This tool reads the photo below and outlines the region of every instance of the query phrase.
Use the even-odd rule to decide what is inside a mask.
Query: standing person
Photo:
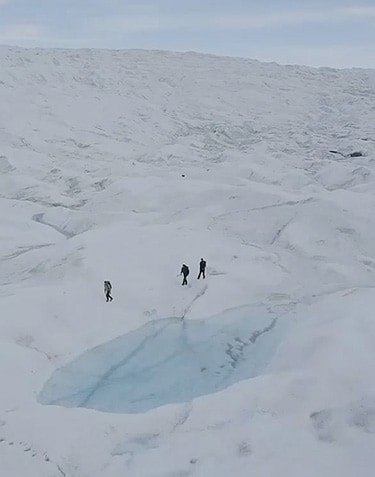
[[[180,275],[182,274],[183,276],[183,280],[182,285],[187,285],[187,277],[189,274],[189,267],[185,264],[183,264],[181,270]]]
[[[202,257],[199,266],[200,269],[199,274],[197,278],[200,279],[201,275],[203,275],[203,279],[205,279],[205,276],[206,262]]]
[[[114,300],[113,299],[111,295],[112,286],[110,282],[111,281],[104,281],[104,291],[106,298],[106,302]]]

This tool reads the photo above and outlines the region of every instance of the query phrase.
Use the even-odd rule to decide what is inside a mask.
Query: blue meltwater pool
[[[196,397],[220,391],[237,382],[254,377],[262,373],[272,357],[285,330],[285,320],[261,307],[252,306],[232,309],[210,318],[199,320],[183,320],[179,318],[170,318],[153,321],[132,332],[89,350],[73,361],[55,371],[37,398],[41,404],[91,408],[108,412],[131,413],[141,413],[162,405],[189,401]]]

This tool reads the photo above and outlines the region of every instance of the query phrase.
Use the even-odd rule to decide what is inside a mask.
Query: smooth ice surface
[[[215,317],[203,320],[186,321],[180,318],[175,318],[153,321],[139,329],[86,352],[82,356],[55,372],[46,385],[39,397],[40,402],[46,404],[57,404],[69,407],[85,407],[114,412],[143,412],[164,404],[189,401],[195,397],[219,391],[239,381],[258,375],[266,367],[280,339],[279,329],[276,327],[277,317],[260,308],[245,307],[223,313]]]

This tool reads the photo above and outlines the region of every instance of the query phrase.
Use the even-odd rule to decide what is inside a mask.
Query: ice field
[[[34,50],[0,47],[0,383],[0,475],[6,477],[245,477],[333,477],[372,477],[375,464],[375,320],[375,72],[371,70],[336,70],[266,64],[244,59],[152,51]],[[179,273],[183,263],[190,265],[189,285],[182,288]],[[113,302],[105,303],[103,280],[113,283]],[[196,280],[201,256],[207,261],[207,279]]]

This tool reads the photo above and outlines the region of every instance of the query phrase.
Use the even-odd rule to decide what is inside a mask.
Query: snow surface
[[[375,334],[374,315],[375,261],[374,188],[375,156],[375,71],[314,69],[211,56],[138,51],[26,50],[4,47],[0,49],[0,225],[1,229],[0,318],[0,475],[8,477],[177,477],[278,476],[293,477],[371,477],[375,463]],[[93,375],[100,382],[114,365],[121,375],[141,370],[134,378],[143,381],[130,397],[136,401],[122,413],[41,403],[62,397],[63,386],[88,390]],[[272,322],[275,316],[277,325],[247,347],[232,377],[219,387],[212,372],[205,381],[194,367],[229,366],[225,347]],[[116,404],[103,387],[89,407],[122,411],[115,388],[107,386]],[[132,361],[126,362],[127,352],[153,330],[167,331],[144,347]],[[114,301],[106,304],[101,286],[106,278],[112,281]],[[190,265],[189,287],[182,287],[178,274],[183,263]],[[201,256],[208,262],[206,282],[195,280]],[[193,343],[184,354],[182,340],[183,325]],[[46,396],[48,386],[60,373],[56,394]],[[154,360],[155,370],[145,383],[141,377]],[[159,364],[171,351],[173,358],[168,366]],[[189,387],[182,379],[184,366],[191,380]],[[156,396],[140,403],[148,391]],[[252,309],[247,319],[239,310]],[[70,382],[66,370],[73,370]]]

